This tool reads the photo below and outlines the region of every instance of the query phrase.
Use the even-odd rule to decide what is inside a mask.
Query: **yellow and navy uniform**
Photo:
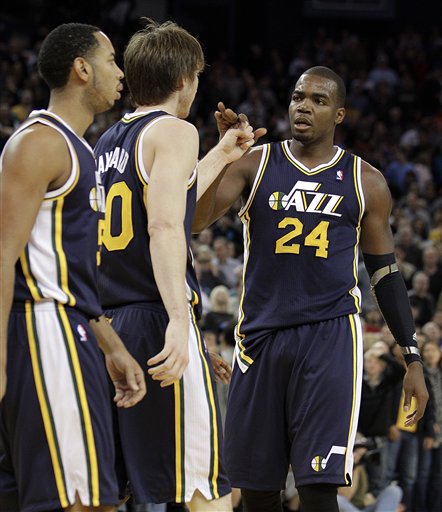
[[[113,505],[118,501],[118,488],[114,465],[114,450],[109,388],[102,354],[89,325],[89,319],[101,314],[97,285],[97,259],[99,255],[99,229],[103,214],[102,189],[98,179],[93,151],[60,117],[48,111],[35,111],[15,134],[39,123],[56,131],[65,139],[71,161],[71,171],[65,184],[58,189],[47,192],[39,210],[28,242],[17,263],[14,298],[8,328],[7,390],[1,405],[0,432],[0,510],[42,511],[70,507],[78,497],[85,506]]]
[[[289,141],[264,145],[251,151],[261,151],[260,164],[248,198],[239,213],[244,226],[244,284],[236,333],[236,360],[230,386],[225,428],[226,467],[233,487],[273,490],[284,487],[288,468],[291,463],[297,485],[319,484],[350,485],[353,464],[352,451],[357,427],[362,377],[362,330],[359,318],[360,294],[357,284],[358,245],[364,206],[361,182],[361,159],[337,147],[330,161],[309,169],[291,153]]]
[[[190,330],[188,339],[189,363],[180,381],[165,389],[161,388],[158,381],[148,380],[149,391],[143,401],[130,411],[118,410],[118,422],[122,453],[127,475],[123,475],[120,484],[123,492],[128,481],[136,503],[189,502],[197,488],[208,499],[215,499],[230,492],[230,486],[222,466],[221,457],[222,432],[211,364],[200,330],[196,322],[200,305],[199,290],[189,248],[187,260],[186,282],[189,305]],[[149,180],[149,171],[143,164],[143,137],[158,122],[166,123],[177,119],[163,111],[156,111],[128,114],[100,137],[95,149],[106,195],[106,214],[99,282],[100,294],[106,315],[132,355],[144,368],[146,361],[163,350],[166,331],[169,319],[154,278],[149,246],[147,207]],[[190,246],[191,228],[196,202],[196,167],[188,181],[184,227],[188,246]]]

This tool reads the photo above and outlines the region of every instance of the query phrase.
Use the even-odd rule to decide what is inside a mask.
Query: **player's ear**
[[[91,65],[82,57],[76,57],[73,63],[71,72],[75,74],[75,76],[82,81],[87,82],[90,80],[92,69]]]
[[[345,117],[345,108],[343,107],[336,109],[335,122],[336,126],[337,125],[342,123]]]

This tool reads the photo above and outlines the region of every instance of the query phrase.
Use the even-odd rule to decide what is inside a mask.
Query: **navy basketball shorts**
[[[189,334],[189,363],[181,380],[170,387],[163,388],[146,373],[147,393],[143,400],[133,408],[117,411],[119,435],[126,474],[122,476],[122,492],[127,479],[130,483],[129,488],[136,503],[189,502],[197,488],[208,499],[216,499],[229,493],[230,487],[221,461],[222,431],[211,363],[201,333],[196,324],[193,312],[189,307],[189,314],[191,318]],[[112,325],[119,334],[130,352],[147,372],[147,361],[163,349],[168,318],[163,309],[153,305],[137,304],[106,311],[106,316],[112,318]]]
[[[118,485],[114,467],[114,447],[109,384],[102,354],[85,316],[76,310],[51,301],[13,306],[9,321],[6,393],[0,407],[0,512],[32,512],[56,510],[70,506],[76,501],[76,494],[85,506],[111,505],[118,503]]]
[[[311,484],[332,484],[343,486],[350,484],[353,464],[353,448],[357,427],[362,377],[362,332],[358,315],[350,315],[327,321],[280,330],[267,335],[260,354],[244,374],[235,363],[229,391],[225,431],[225,456],[227,470],[232,486],[257,490],[275,490],[284,488],[289,464],[291,464],[297,486]]]

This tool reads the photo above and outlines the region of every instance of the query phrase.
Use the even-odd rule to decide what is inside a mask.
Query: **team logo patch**
[[[80,341],[86,342],[88,339],[87,331],[86,330],[82,324],[78,324],[77,327],[77,331],[80,337]]]
[[[340,455],[345,455],[346,451],[346,447],[333,445],[328,453],[327,457],[322,457],[324,456],[318,455],[314,456],[311,462],[312,469],[316,472],[320,472],[325,470],[328,462],[330,458],[333,454]]]
[[[280,210],[286,207],[287,203],[287,198],[285,193],[283,192],[275,192],[270,195],[269,200],[269,206],[274,210]]]
[[[345,180],[344,179],[344,174],[342,170],[338,170],[336,173],[336,180],[341,181]]]

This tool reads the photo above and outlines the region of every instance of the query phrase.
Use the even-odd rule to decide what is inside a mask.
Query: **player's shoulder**
[[[70,154],[64,136],[56,129],[47,125],[39,123],[35,123],[21,129],[15,134],[12,135],[11,139],[5,147],[4,158],[10,156],[14,158],[36,155],[48,157],[50,154],[50,160],[57,159],[57,155],[61,157]]]
[[[193,137],[198,137],[198,132],[196,127],[191,123],[183,119],[170,115],[166,115],[159,118],[157,122],[153,125],[151,130],[152,134],[167,134],[168,137],[176,136]]]
[[[387,182],[381,171],[369,163],[364,160],[361,160],[361,175],[362,187],[368,210],[371,203],[378,205],[379,201],[390,204],[391,196]]]

